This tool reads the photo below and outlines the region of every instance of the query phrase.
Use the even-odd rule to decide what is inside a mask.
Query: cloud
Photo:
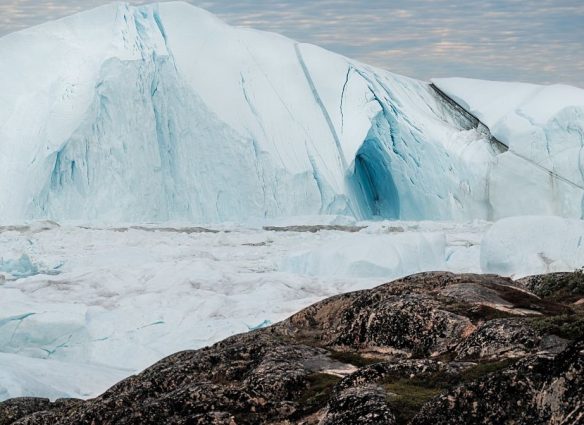
[[[504,80],[518,80],[542,83],[567,83],[584,87],[584,2],[580,0],[541,0],[529,2],[522,0],[485,0],[478,2],[461,0],[318,0],[189,0],[193,4],[206,8],[231,24],[277,32],[298,40],[315,44],[368,63],[410,76],[425,79],[435,76],[447,76],[452,75]],[[0,6],[0,35],[108,2],[101,0],[3,0]],[[145,3],[136,0],[129,3]]]

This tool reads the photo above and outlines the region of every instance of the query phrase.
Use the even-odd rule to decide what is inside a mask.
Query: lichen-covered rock
[[[326,347],[343,350],[354,349],[376,353],[387,358],[405,358],[443,355],[476,331],[478,325],[494,318],[566,313],[569,309],[565,306],[545,301],[517,286],[509,279],[499,277],[467,274],[457,275],[450,273],[421,273],[369,290],[340,295],[316,304],[291,317],[277,326],[280,332],[298,338],[314,340]]]
[[[482,359],[489,360],[505,358],[520,358],[537,349],[540,345],[541,339],[541,335],[535,330],[523,321],[515,319],[495,319],[484,323],[480,326],[470,335],[459,344],[455,349],[457,360],[477,360]]]
[[[426,379],[440,375],[443,380],[455,379],[465,370],[474,366],[476,363],[464,362],[446,362],[427,359],[409,359],[392,362],[382,362],[369,365],[361,368],[343,379],[335,386],[334,391],[340,391],[349,388],[358,387],[387,382],[397,379],[404,378],[411,380],[417,380]]]
[[[396,419],[387,402],[387,396],[385,390],[379,386],[370,385],[362,387],[350,388],[346,389],[335,394],[329,402],[327,411],[320,425],[343,425],[347,424],[358,425],[396,425]]]
[[[6,401],[7,402],[2,403],[2,408],[0,411],[0,425],[5,425],[10,424],[21,418],[32,414],[38,411],[49,410],[51,407],[50,399],[26,397],[22,397]]]
[[[50,399],[29,397],[21,397],[19,398],[12,399],[0,404],[0,425],[4,425],[11,424],[22,418],[27,418],[36,413],[37,412],[49,411],[55,409],[65,410],[65,409],[80,405],[84,403],[82,400],[74,399],[59,399],[54,402],[50,402]],[[30,423],[37,423],[35,422],[27,422]]]
[[[549,424],[584,424],[584,396],[581,391],[584,386],[584,342],[577,342],[556,356],[536,355],[525,358],[515,365],[506,369],[500,373],[491,374],[481,379],[458,387],[428,402],[412,422],[413,425],[431,425],[506,424],[528,425]]]
[[[577,303],[584,298],[584,269],[571,273],[553,273],[545,275],[539,275],[527,277],[520,280],[519,283],[527,289],[539,297],[565,303]]]

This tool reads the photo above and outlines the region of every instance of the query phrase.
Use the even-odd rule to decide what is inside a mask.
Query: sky
[[[426,80],[432,77],[460,76],[475,78],[542,83],[564,83],[584,87],[584,0],[337,0],[189,0],[189,2],[215,13],[230,24],[277,32],[300,41],[312,43],[361,61],[398,73]],[[0,36],[30,26],[107,3],[103,0],[0,0]],[[145,1],[135,0],[128,2],[138,4]]]

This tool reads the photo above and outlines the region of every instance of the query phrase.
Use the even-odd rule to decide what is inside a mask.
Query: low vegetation
[[[537,318],[530,319],[530,323],[533,328],[544,334],[552,334],[567,339],[574,340],[584,338],[584,313],[580,312],[581,313],[567,314],[556,316]]]
[[[388,393],[387,401],[396,416],[398,423],[405,423],[416,415],[420,409],[427,401],[440,394],[444,390],[441,388],[428,387],[420,385],[414,381],[405,379],[401,379],[385,384],[384,387]]]
[[[302,413],[305,414],[317,411],[325,405],[329,399],[333,388],[341,379],[340,377],[325,373],[314,373],[307,377],[308,386],[299,399],[299,403],[302,408]]]

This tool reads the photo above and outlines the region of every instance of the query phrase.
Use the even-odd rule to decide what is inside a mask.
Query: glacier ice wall
[[[171,221],[222,222],[296,215],[343,214],[359,218],[440,219],[492,218],[527,212],[533,204],[542,204],[544,212],[579,217],[582,211],[580,187],[557,180],[546,182],[546,167],[580,182],[583,176],[574,174],[581,161],[560,148],[565,134],[578,134],[581,109],[563,109],[545,129],[547,152],[536,161],[553,161],[538,168],[492,145],[490,132],[435,92],[429,84],[369,67],[311,45],[301,44],[277,35],[229,26],[206,12],[180,1],[142,7],[117,3],[3,37],[0,41],[0,147],[0,222],[45,219],[111,222],[152,222]],[[499,129],[482,119],[497,138]],[[507,202],[516,195],[522,204]],[[465,109],[472,110],[471,105],[460,102]]]

